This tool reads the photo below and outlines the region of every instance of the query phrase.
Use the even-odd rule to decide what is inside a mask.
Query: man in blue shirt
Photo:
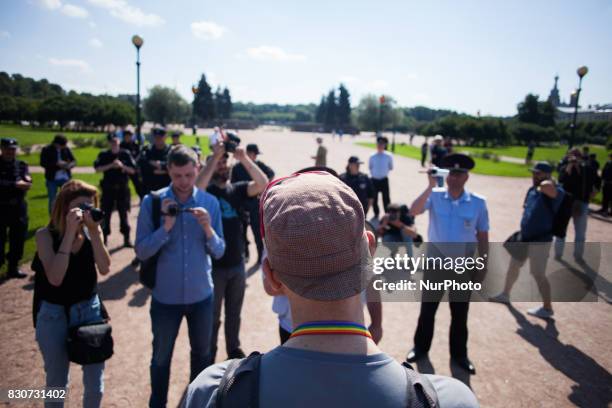
[[[521,241],[526,244],[536,242],[540,244],[529,244],[527,251],[527,258],[519,259],[512,257],[508,268],[504,290],[501,294],[490,298],[491,301],[508,304],[510,303],[510,293],[519,275],[520,270],[528,257],[530,262],[530,271],[536,282],[543,300],[543,306],[529,309],[528,314],[545,319],[551,318],[554,314],[551,301],[551,287],[545,272],[553,234],[554,220],[566,192],[551,179],[553,168],[548,162],[539,162],[531,169],[532,173],[533,186],[528,190],[524,203],[524,208],[520,228]]]
[[[213,316],[213,290],[211,258],[218,259],[223,255],[225,247],[219,203],[215,197],[195,187],[197,172],[195,151],[182,145],[172,149],[168,156],[168,172],[171,179],[171,185],[154,192],[161,198],[161,226],[155,230],[152,217],[153,207],[153,198],[151,194],[145,196],[139,213],[135,248],[138,259],[145,260],[159,253],[150,311],[153,335],[153,351],[150,369],[152,390],[149,407],[162,407],[166,406],[171,361],[174,345],[182,319],[186,316],[191,347],[191,381],[205,368],[210,348]]]
[[[452,250],[461,249],[459,243],[464,243],[467,250],[477,244],[479,256],[483,257],[488,251],[488,242],[489,220],[485,197],[467,191],[464,187],[469,177],[468,171],[474,167],[475,163],[469,156],[457,153],[445,156],[440,163],[442,167],[450,170],[446,180],[447,188],[434,188],[437,184],[436,178],[429,174],[429,186],[413,203],[409,214],[416,216],[429,209],[429,221],[428,241],[432,243],[453,243],[445,247]],[[469,293],[458,292],[461,299],[454,299],[451,292],[449,304],[451,310],[450,345],[450,352],[452,360],[461,367],[475,375],[475,369],[467,354],[467,342],[468,336],[467,321],[469,306]],[[422,302],[418,324],[414,339],[414,348],[408,353],[407,361],[412,362],[426,356],[430,348],[433,336],[435,315],[444,291],[438,291],[433,294],[434,298]]]

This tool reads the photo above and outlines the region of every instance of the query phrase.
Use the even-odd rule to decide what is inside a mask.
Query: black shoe
[[[238,359],[245,358],[246,356],[242,349],[240,347],[229,352],[228,353],[228,359]]]
[[[423,353],[415,349],[411,349],[408,353],[406,357],[406,361],[409,363],[413,363],[420,359],[425,357],[428,353]]]
[[[28,275],[18,269],[11,269],[13,270],[9,270],[7,274],[8,278],[12,278],[21,279],[26,278]]]
[[[466,357],[462,357],[464,358],[454,358],[452,359],[454,363],[455,363],[460,367],[464,369],[470,373],[470,374],[475,375],[476,371],[474,366],[470,360]]]

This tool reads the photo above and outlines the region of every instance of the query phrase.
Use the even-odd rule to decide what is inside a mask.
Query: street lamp
[[[141,115],[140,92],[140,55],[139,51],[145,41],[138,35],[134,35],[132,38],[132,44],[136,47],[137,55],[136,65],[137,67],[137,85],[136,108],[136,128],[137,140],[142,143],[141,130]]]
[[[199,88],[195,86],[192,86],[192,92],[194,96],[194,99],[192,105],[192,135],[196,136],[196,117],[195,113],[196,107],[195,98],[199,91]],[[199,145],[199,141],[197,141],[198,146]]]
[[[579,78],[579,84],[578,88],[575,92],[575,96],[574,103],[575,101],[573,118],[571,126],[571,130],[569,144],[569,148],[572,149],[574,142],[575,132],[579,102],[579,98],[581,90],[581,83],[583,78],[588,72],[588,68],[585,66],[581,66],[576,71]]]

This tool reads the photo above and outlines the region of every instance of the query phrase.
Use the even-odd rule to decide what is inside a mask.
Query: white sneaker
[[[548,319],[552,318],[554,314],[553,310],[547,309],[541,306],[536,308],[528,309],[527,312],[530,315],[544,319]]]
[[[495,296],[489,297],[489,301],[497,303],[510,304],[510,300],[509,296],[504,293],[501,293]]]

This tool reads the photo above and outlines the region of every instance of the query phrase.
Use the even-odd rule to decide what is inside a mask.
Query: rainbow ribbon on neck
[[[361,335],[372,339],[372,336],[367,328],[363,325],[348,321],[314,321],[312,322],[308,322],[301,324],[295,328],[291,334],[290,338],[306,335]]]

